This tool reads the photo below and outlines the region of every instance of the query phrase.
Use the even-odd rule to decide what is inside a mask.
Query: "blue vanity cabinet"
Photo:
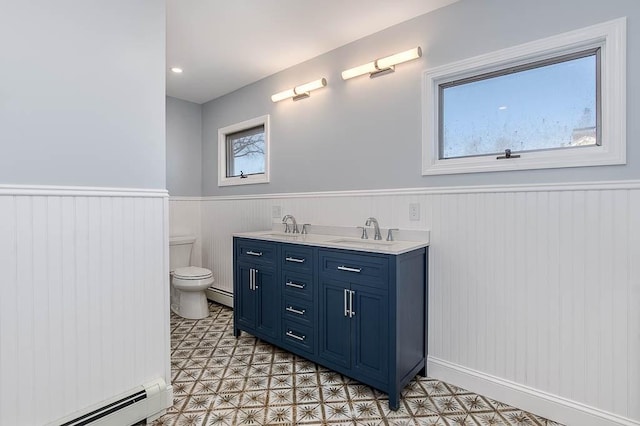
[[[273,342],[278,338],[280,330],[280,320],[279,316],[280,294],[278,283],[277,244],[246,239],[234,239],[234,336],[239,336],[242,329],[256,336]]]
[[[387,393],[391,410],[398,410],[401,391],[416,374],[425,374],[426,347],[427,289],[427,248],[418,248],[402,254],[385,254],[234,237],[234,333],[237,338],[241,330]]]

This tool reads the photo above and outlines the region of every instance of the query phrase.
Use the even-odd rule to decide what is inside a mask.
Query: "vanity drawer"
[[[314,353],[314,345],[313,330],[312,328],[293,321],[289,321],[285,320],[282,329],[282,336],[284,344],[307,352]]]
[[[388,259],[384,257],[368,254],[359,254],[351,252],[338,252],[330,250],[319,250],[320,264],[320,271],[321,275],[327,275],[343,281],[354,282],[373,286],[386,288],[388,281]]]
[[[293,320],[312,327],[313,321],[313,307],[312,302],[292,297],[285,296],[283,307],[283,317],[287,320]]]
[[[281,250],[282,268],[288,270],[309,273],[313,273],[313,249],[311,248],[298,245],[287,244],[283,244]]]
[[[276,258],[277,244],[250,239],[238,238],[236,240],[236,253],[239,260],[255,263],[270,264],[268,265],[275,264]]]
[[[311,301],[313,300],[313,277],[310,275],[296,273],[283,270],[282,273],[282,284],[285,294]]]

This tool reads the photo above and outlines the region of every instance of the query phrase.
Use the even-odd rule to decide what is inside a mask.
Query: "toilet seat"
[[[209,269],[192,266],[186,267],[176,268],[173,273],[173,277],[180,280],[200,280],[207,279],[212,277],[212,273]]]

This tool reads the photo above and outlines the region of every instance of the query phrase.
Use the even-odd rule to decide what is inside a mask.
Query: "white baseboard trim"
[[[427,361],[427,372],[428,376],[466,389],[536,414],[554,421],[570,426],[640,426],[640,422],[590,406],[542,391],[507,380],[471,369],[430,356]]]
[[[226,306],[233,308],[233,294],[229,293],[225,291],[213,288],[207,288],[205,291],[208,299]]]

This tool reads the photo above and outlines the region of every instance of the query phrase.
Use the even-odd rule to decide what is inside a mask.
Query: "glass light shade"
[[[309,92],[326,86],[327,83],[325,78],[322,78],[299,86],[297,86],[294,90],[296,94],[299,94]]]
[[[371,62],[366,64],[346,70],[342,72],[342,76],[343,80],[345,80],[356,77],[362,75],[371,73],[376,71],[375,62]]]
[[[394,65],[409,61],[421,57],[422,53],[420,46],[412,49],[389,56],[378,60],[377,63],[379,69],[384,69]]]
[[[278,93],[271,96],[272,103],[273,102],[277,102],[285,99],[295,97],[296,93],[294,89],[288,89],[286,90]]]

